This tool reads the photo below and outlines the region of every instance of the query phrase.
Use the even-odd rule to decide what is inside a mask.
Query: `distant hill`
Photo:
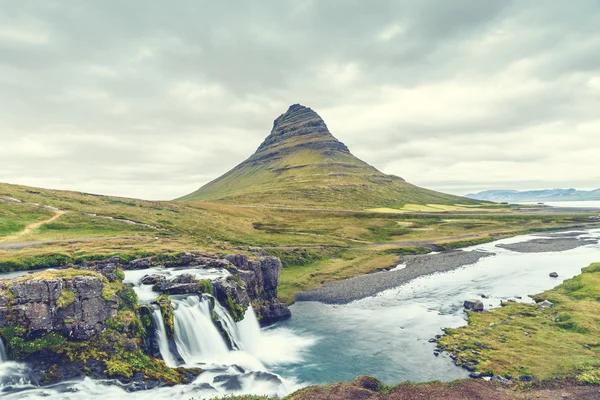
[[[546,190],[535,190],[527,191],[505,190],[489,190],[471,194],[467,194],[466,197],[481,200],[499,202],[523,202],[568,201],[584,201],[588,200],[596,201],[600,200],[600,189],[589,191],[582,191],[574,189],[550,189]]]
[[[297,104],[291,106],[288,111],[276,119],[271,133],[252,156],[222,176],[181,199],[253,205],[312,207],[335,209],[359,209],[381,207],[400,207],[406,204],[477,204],[477,201],[424,189],[413,185],[396,176],[385,174],[354,156],[347,147],[330,133],[325,123],[318,114],[309,108]]]

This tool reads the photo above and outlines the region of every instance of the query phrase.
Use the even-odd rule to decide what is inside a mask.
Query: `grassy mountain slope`
[[[399,208],[406,204],[479,204],[478,201],[441,193],[417,187],[396,176],[384,174],[351,154],[347,147],[332,135],[322,119],[311,109],[293,104],[287,112],[275,120],[272,132],[251,157],[224,175],[182,199],[188,200],[254,205],[308,207],[338,209],[362,209],[380,207]]]

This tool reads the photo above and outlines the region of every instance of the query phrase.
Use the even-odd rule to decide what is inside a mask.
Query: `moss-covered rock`
[[[160,308],[166,332],[169,339],[174,340],[174,312],[171,300],[169,296],[164,294],[157,298],[157,303]]]

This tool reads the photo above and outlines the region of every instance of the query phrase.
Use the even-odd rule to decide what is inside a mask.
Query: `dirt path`
[[[55,215],[50,218],[49,219],[33,223],[28,225],[21,231],[6,237],[0,239],[0,242],[6,242],[11,241],[27,234],[37,229],[46,224],[52,223],[58,219],[63,215],[67,213],[67,211],[59,210],[55,211]]]

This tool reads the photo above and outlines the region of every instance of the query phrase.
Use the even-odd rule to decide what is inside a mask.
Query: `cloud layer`
[[[476,0],[434,1],[285,0],[212,2],[206,1],[108,1],[0,1],[0,181],[152,199],[168,199],[187,194],[233,167],[252,153],[269,132],[274,119],[295,102],[310,106],[324,118],[333,134],[348,145],[354,154],[385,172],[398,175],[418,185],[457,194],[493,188],[531,189],[557,187],[600,188],[600,173],[596,162],[600,149],[600,4],[596,0],[568,1],[481,2]]]

